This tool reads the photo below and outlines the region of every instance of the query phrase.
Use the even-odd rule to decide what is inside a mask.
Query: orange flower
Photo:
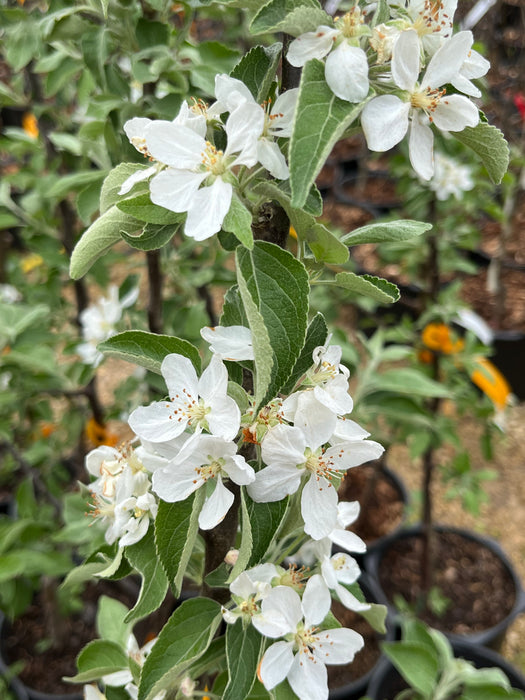
[[[453,342],[451,335],[450,329],[445,323],[429,323],[424,329],[422,333],[422,342],[428,349],[445,354],[454,354],[464,349],[464,342],[461,338]]]
[[[423,350],[419,351],[418,356],[419,361],[425,364],[431,364],[433,360],[434,356],[434,355],[430,350],[426,349],[421,349]]]
[[[90,442],[97,446],[106,445],[114,447],[118,442],[118,436],[107,429],[106,426],[99,423],[93,418],[88,420],[85,429],[85,435]]]
[[[33,139],[37,139],[39,135],[39,131],[37,119],[33,113],[27,112],[23,114],[22,121],[22,126],[25,133]]]
[[[290,226],[289,233],[290,236],[297,240],[297,233],[294,227],[292,226]]]
[[[472,372],[471,377],[472,382],[481,389],[481,390],[494,404],[497,409],[502,410],[508,404],[511,393],[511,388],[504,376],[501,373],[487,358],[481,356],[475,359],[479,367]]]
[[[52,433],[56,431],[57,427],[56,425],[50,422],[43,422],[40,428],[40,433],[43,438],[48,438]]]

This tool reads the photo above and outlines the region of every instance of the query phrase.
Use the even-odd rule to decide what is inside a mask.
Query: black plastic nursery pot
[[[476,668],[491,668],[496,667],[501,669],[510,681],[511,686],[517,690],[525,691],[525,678],[519,671],[496,652],[483,646],[464,641],[456,641],[452,643],[455,657],[464,659],[473,663]],[[368,686],[366,696],[372,700],[393,700],[396,694],[407,687],[399,673],[387,658],[383,657],[374,670]]]
[[[509,383],[513,394],[520,400],[525,400],[525,373],[524,369],[525,347],[525,333],[510,330],[508,331],[497,331],[494,336],[493,347],[494,353],[491,359],[505,377]]]
[[[83,700],[83,693],[79,691],[73,691],[69,693],[59,693],[55,694],[42,692],[26,685],[17,676],[13,676],[6,659],[5,644],[5,639],[8,627],[8,622],[0,610],[0,676],[9,680],[9,689],[17,700]]]
[[[357,654],[353,662],[347,666],[352,669],[354,675],[353,679],[341,685],[333,686],[330,682],[330,675],[346,667],[328,666],[329,676],[329,700],[361,700],[382,658],[380,647],[380,641],[392,641],[395,637],[395,628],[390,624],[385,635],[381,635],[370,628],[368,636],[363,635],[365,639],[365,647],[372,644],[377,655],[377,661],[359,676],[359,671],[370,664],[363,662],[362,654],[367,652],[363,650]],[[359,580],[359,584],[368,602],[376,602],[367,574],[363,573]]]
[[[525,590],[512,564],[498,543],[491,539],[466,530],[443,526],[435,526],[434,531],[437,548],[435,555],[435,578],[434,585],[446,603],[445,613],[425,613],[422,618],[427,624],[440,630],[453,642],[466,641],[499,649],[509,626],[520,613],[525,612]],[[392,602],[395,596],[400,596],[411,606],[415,606],[420,593],[421,553],[423,539],[421,527],[417,526],[403,530],[386,539],[380,546],[365,556],[364,566],[371,579],[377,601],[388,606],[390,615],[394,620],[399,613]]]

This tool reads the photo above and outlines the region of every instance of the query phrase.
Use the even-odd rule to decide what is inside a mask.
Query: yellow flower
[[[27,112],[23,114],[22,121],[22,126],[25,133],[33,139],[37,139],[39,135],[39,131],[37,119],[33,113]]]
[[[32,253],[23,257],[20,264],[22,270],[24,274],[28,274],[35,269],[42,265],[44,261],[41,255],[36,253]]]
[[[454,354],[464,349],[464,342],[461,338],[453,342],[451,335],[450,329],[445,323],[429,323],[424,329],[422,333],[422,342],[428,349],[445,354]]]
[[[290,226],[289,233],[290,236],[297,240],[297,233],[294,227],[292,226]]]
[[[472,382],[481,389],[481,390],[494,404],[496,408],[500,410],[505,408],[509,401],[511,394],[511,389],[506,379],[496,367],[486,358],[481,356],[475,359],[479,367],[472,372],[471,377]]]

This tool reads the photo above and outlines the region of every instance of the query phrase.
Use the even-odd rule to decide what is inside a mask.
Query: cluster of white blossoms
[[[440,152],[436,152],[434,158],[434,175],[428,183],[428,187],[435,192],[437,199],[443,202],[452,196],[458,200],[462,199],[464,192],[472,190],[475,185],[473,177],[472,168],[467,165],[463,165],[456,159],[446,155]]]
[[[289,177],[288,165],[276,139],[290,137],[298,90],[292,89],[278,96],[275,101],[259,105],[243,82],[220,73],[215,80],[216,101],[210,106],[199,100],[190,105],[184,102],[179,113],[173,121],[133,118],[124,125],[125,132],[136,149],[156,164],[135,173],[123,183],[119,194],[127,194],[136,183],[150,178],[150,195],[153,203],[177,213],[187,213],[184,231],[186,235],[200,241],[208,238],[219,231],[231,205],[234,189],[242,185],[242,175],[258,164],[264,168],[275,178],[283,180]],[[227,141],[224,149],[217,147],[213,135],[220,131]],[[228,115],[224,123],[220,120],[223,114]]]
[[[84,364],[90,365],[96,368],[103,359],[103,354],[97,349],[97,345],[116,334],[117,330],[116,325],[121,319],[124,310],[134,304],[139,294],[139,288],[133,289],[120,300],[118,286],[110,285],[108,289],[108,296],[99,298],[95,304],[89,306],[81,312],[79,318],[81,325],[83,342],[77,346],[76,350]]]
[[[151,491],[150,473],[165,462],[161,456],[146,450],[143,445],[135,449],[131,446],[119,449],[104,445],[94,449],[86,457],[85,462],[86,470],[96,479],[89,485],[92,495],[92,515],[106,526],[105,537],[108,544],[118,542],[119,548],[137,543],[147,532],[151,521],[157,516],[158,501]]]
[[[468,97],[480,97],[480,92],[471,81],[485,75],[490,63],[472,48],[473,38],[471,31],[462,31],[454,35],[452,25],[458,0],[406,0],[406,2],[389,2],[391,19],[372,28],[365,21],[367,16],[357,4],[342,17],[335,20],[335,27],[319,26],[316,31],[303,34],[290,43],[287,59],[293,66],[304,66],[308,60],[325,58],[325,80],[336,96],[356,104],[371,96],[362,110],[361,123],[370,150],[381,152],[391,149],[409,133],[409,153],[412,166],[421,178],[428,180],[434,174],[432,125],[443,132],[456,132],[479,124],[479,111]],[[458,93],[448,95],[446,85],[451,85]]]
[[[369,608],[347,588],[356,582],[361,572],[355,559],[340,551],[365,552],[364,542],[346,528],[358,518],[359,503],[339,502],[337,489],[347,470],[381,456],[384,447],[368,438],[369,434],[346,416],[354,406],[348,391],[349,370],[341,363],[341,347],[326,344],[313,350],[311,367],[301,379],[295,391],[286,397],[276,397],[256,413],[253,405],[243,416],[236,402],[228,394],[228,374],[224,359],[242,361],[254,359],[250,330],[237,326],[201,329],[214,354],[200,377],[190,359],[180,354],[167,354],[160,367],[169,392],[166,399],[136,408],[129,417],[130,426],[141,442],[139,447],[122,451],[102,446],[87,454],[86,467],[96,479],[90,486],[94,494],[98,516],[106,521],[106,540],[125,547],[144,536],[157,511],[159,499],[170,503],[183,501],[199,489],[204,489],[198,521],[202,531],[214,528],[223,520],[236,499],[228,483],[244,487],[255,502],[273,502],[297,494],[304,525],[303,548],[294,556],[313,563],[309,568],[283,568],[269,562],[243,572],[231,585],[232,602],[223,609],[224,620],[231,624],[241,617],[274,642],[265,652],[259,671],[261,681],[269,690],[286,678],[301,700],[322,700],[328,697],[326,664],[349,663],[364,643],[360,635],[350,629],[321,629],[333,596],[351,610],[364,611]],[[248,462],[245,456],[251,442],[257,445],[258,464]],[[339,553],[332,555],[332,545],[339,547]]]

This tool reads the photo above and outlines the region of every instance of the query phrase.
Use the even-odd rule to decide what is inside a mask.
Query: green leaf
[[[480,121],[476,127],[467,127],[461,131],[457,132],[451,132],[456,139],[473,150],[481,159],[491,179],[495,184],[499,184],[507,170],[509,164],[510,154],[508,144],[504,137],[503,133],[496,127],[487,123],[486,121]]]
[[[230,208],[223,221],[222,226],[223,230],[233,234],[243,246],[251,250],[254,244],[253,239],[252,226],[252,215],[234,192]]]
[[[112,206],[123,201],[123,195],[119,194],[122,184],[132,175],[141,170],[146,170],[149,166],[136,163],[122,163],[109,172],[102,185],[100,200],[100,210],[101,214],[105,213]],[[146,193],[149,191],[147,181],[141,181],[135,185],[131,191],[124,197],[130,197],[131,194],[136,195],[139,193]]]
[[[248,696],[256,678],[257,668],[264,643],[264,639],[251,623],[244,628],[243,621],[239,619],[235,624],[227,626],[226,635],[226,651],[229,677],[227,686],[222,696],[222,700],[245,700]]]
[[[444,398],[449,397],[450,393],[446,386],[429,378],[420,371],[410,368],[397,368],[380,373],[375,375],[372,382],[379,390],[426,397],[440,397]]]
[[[177,353],[189,358],[197,371],[200,372],[201,362],[197,348],[187,341],[179,338],[151,333],[144,331],[124,331],[99,344],[98,349],[109,356],[116,357],[143,367],[160,375],[161,364],[166,355],[173,353]]]
[[[508,690],[500,686],[487,684],[486,686],[476,686],[471,688],[467,687],[464,689],[462,695],[457,699],[460,700],[523,700],[524,695],[522,691],[514,690]]]
[[[124,233],[121,234],[122,238],[132,247],[139,250],[147,251],[160,249],[168,243],[179,230],[179,224],[171,224],[161,225],[149,223],[144,228],[142,232],[138,235],[128,235]]]
[[[125,616],[125,622],[135,621],[145,617],[157,609],[165,598],[168,588],[168,580],[155,547],[153,527],[150,527],[146,535],[138,542],[130,546],[126,547],[125,554],[130,564],[138,571],[142,580],[140,593],[137,602],[131,611]]]
[[[290,376],[288,381],[282,390],[283,395],[291,393],[296,383],[306,372],[313,365],[313,351],[316,347],[324,345],[328,334],[328,329],[322,313],[317,313],[308,326],[305,343]]]
[[[333,26],[333,20],[320,6],[317,0],[271,0],[258,11],[251,23],[250,30],[253,34],[272,32],[283,32],[296,37],[308,31],[315,31],[319,25]]]
[[[80,653],[77,659],[77,666],[78,672],[75,676],[67,678],[68,682],[83,683],[98,679],[105,675],[128,668],[128,657],[124,650],[115,642],[104,640],[94,640],[86,645]]]
[[[71,192],[77,191],[94,182],[99,182],[107,175],[107,171],[99,170],[87,170],[68,175],[60,176],[49,189],[46,193],[46,197],[53,198],[62,199]]]
[[[158,512],[155,522],[155,538],[159,556],[169,581],[174,587],[174,596],[179,597],[185,571],[193,550],[198,531],[198,518],[205,498],[205,489],[201,488],[184,501],[175,503],[166,503],[160,499]]]
[[[341,241],[350,246],[365,243],[381,243],[391,241],[404,241],[420,235],[432,228],[432,224],[428,223],[411,220],[396,220],[398,221],[374,223],[366,225],[342,236]]]
[[[286,515],[288,504],[288,497],[280,501],[264,503],[257,503],[247,496],[246,501],[247,513],[251,527],[252,546],[251,555],[246,567],[250,568],[262,562],[264,558],[278,534]]]
[[[151,201],[149,193],[143,193],[133,197],[119,200],[116,205],[120,210],[141,221],[148,223],[161,225],[174,224],[180,223],[184,218],[184,214],[179,214],[154,204]]]
[[[383,651],[396,667],[411,687],[422,693],[425,698],[430,698],[437,684],[439,671],[439,665],[437,655],[432,653],[428,647],[422,647],[415,643],[395,643],[387,642],[382,645]]]
[[[254,47],[246,54],[241,59],[233,69],[230,76],[242,81],[249,89],[257,103],[261,103],[267,98],[272,82],[275,80],[277,68],[281,57],[282,43],[275,43],[268,47],[258,46]]]
[[[129,610],[123,603],[116,599],[108,596],[102,595],[98,601],[98,607],[96,623],[98,635],[101,639],[113,642],[125,649],[132,629],[132,624],[123,622]]]
[[[247,501],[249,497],[245,494],[245,490],[241,487],[241,515],[242,519],[241,534],[241,541],[237,560],[227,580],[228,585],[241,573],[246,569],[252,552],[252,534],[250,516],[247,507]]]
[[[292,254],[271,243],[257,241],[252,251],[239,247],[236,252],[239,288],[253,337],[256,374],[255,397],[257,406],[275,397],[289,377],[304,344],[307,323],[309,284],[306,269]]]
[[[178,676],[192,661],[199,658],[207,649],[222,619],[220,604],[208,598],[193,598],[184,602],[177,608],[160,633],[158,639],[146,660],[142,669],[139,689],[138,700],[147,700],[163,689],[167,688],[172,680]]]
[[[400,296],[399,291],[396,285],[381,278],[370,275],[357,275],[351,272],[341,272],[336,274],[335,283],[343,288],[358,294],[371,298],[380,303],[392,303],[398,301]]]
[[[130,234],[142,228],[141,222],[122,212],[115,206],[109,209],[86,230],[73,250],[70,263],[70,276],[74,279],[79,279],[84,276],[96,260],[106,253],[121,237],[121,232]]]
[[[297,209],[291,206],[290,196],[273,182],[266,181],[257,185],[254,189],[257,193],[262,194],[277,201],[285,210],[299,238],[307,242],[317,261],[332,264],[341,264],[347,262],[349,255],[348,247],[344,244],[330,231],[323,225],[318,222],[314,216],[301,209]]]
[[[107,85],[105,69],[105,64],[108,57],[109,46],[108,35],[108,29],[103,25],[83,35],[80,43],[84,59],[85,64],[95,79],[98,86],[105,92]]]
[[[386,619],[388,611],[387,606],[381,604],[371,603],[369,609],[361,612],[360,613],[368,622],[374,630],[381,634],[385,634],[387,630],[386,627]]]
[[[356,119],[373,93],[367,98],[356,105],[340,99],[336,97],[326,83],[324,76],[324,63],[316,59],[311,59],[303,68],[289,152],[290,180],[292,195],[292,205],[300,209],[304,204],[310,189],[336,142]]]

